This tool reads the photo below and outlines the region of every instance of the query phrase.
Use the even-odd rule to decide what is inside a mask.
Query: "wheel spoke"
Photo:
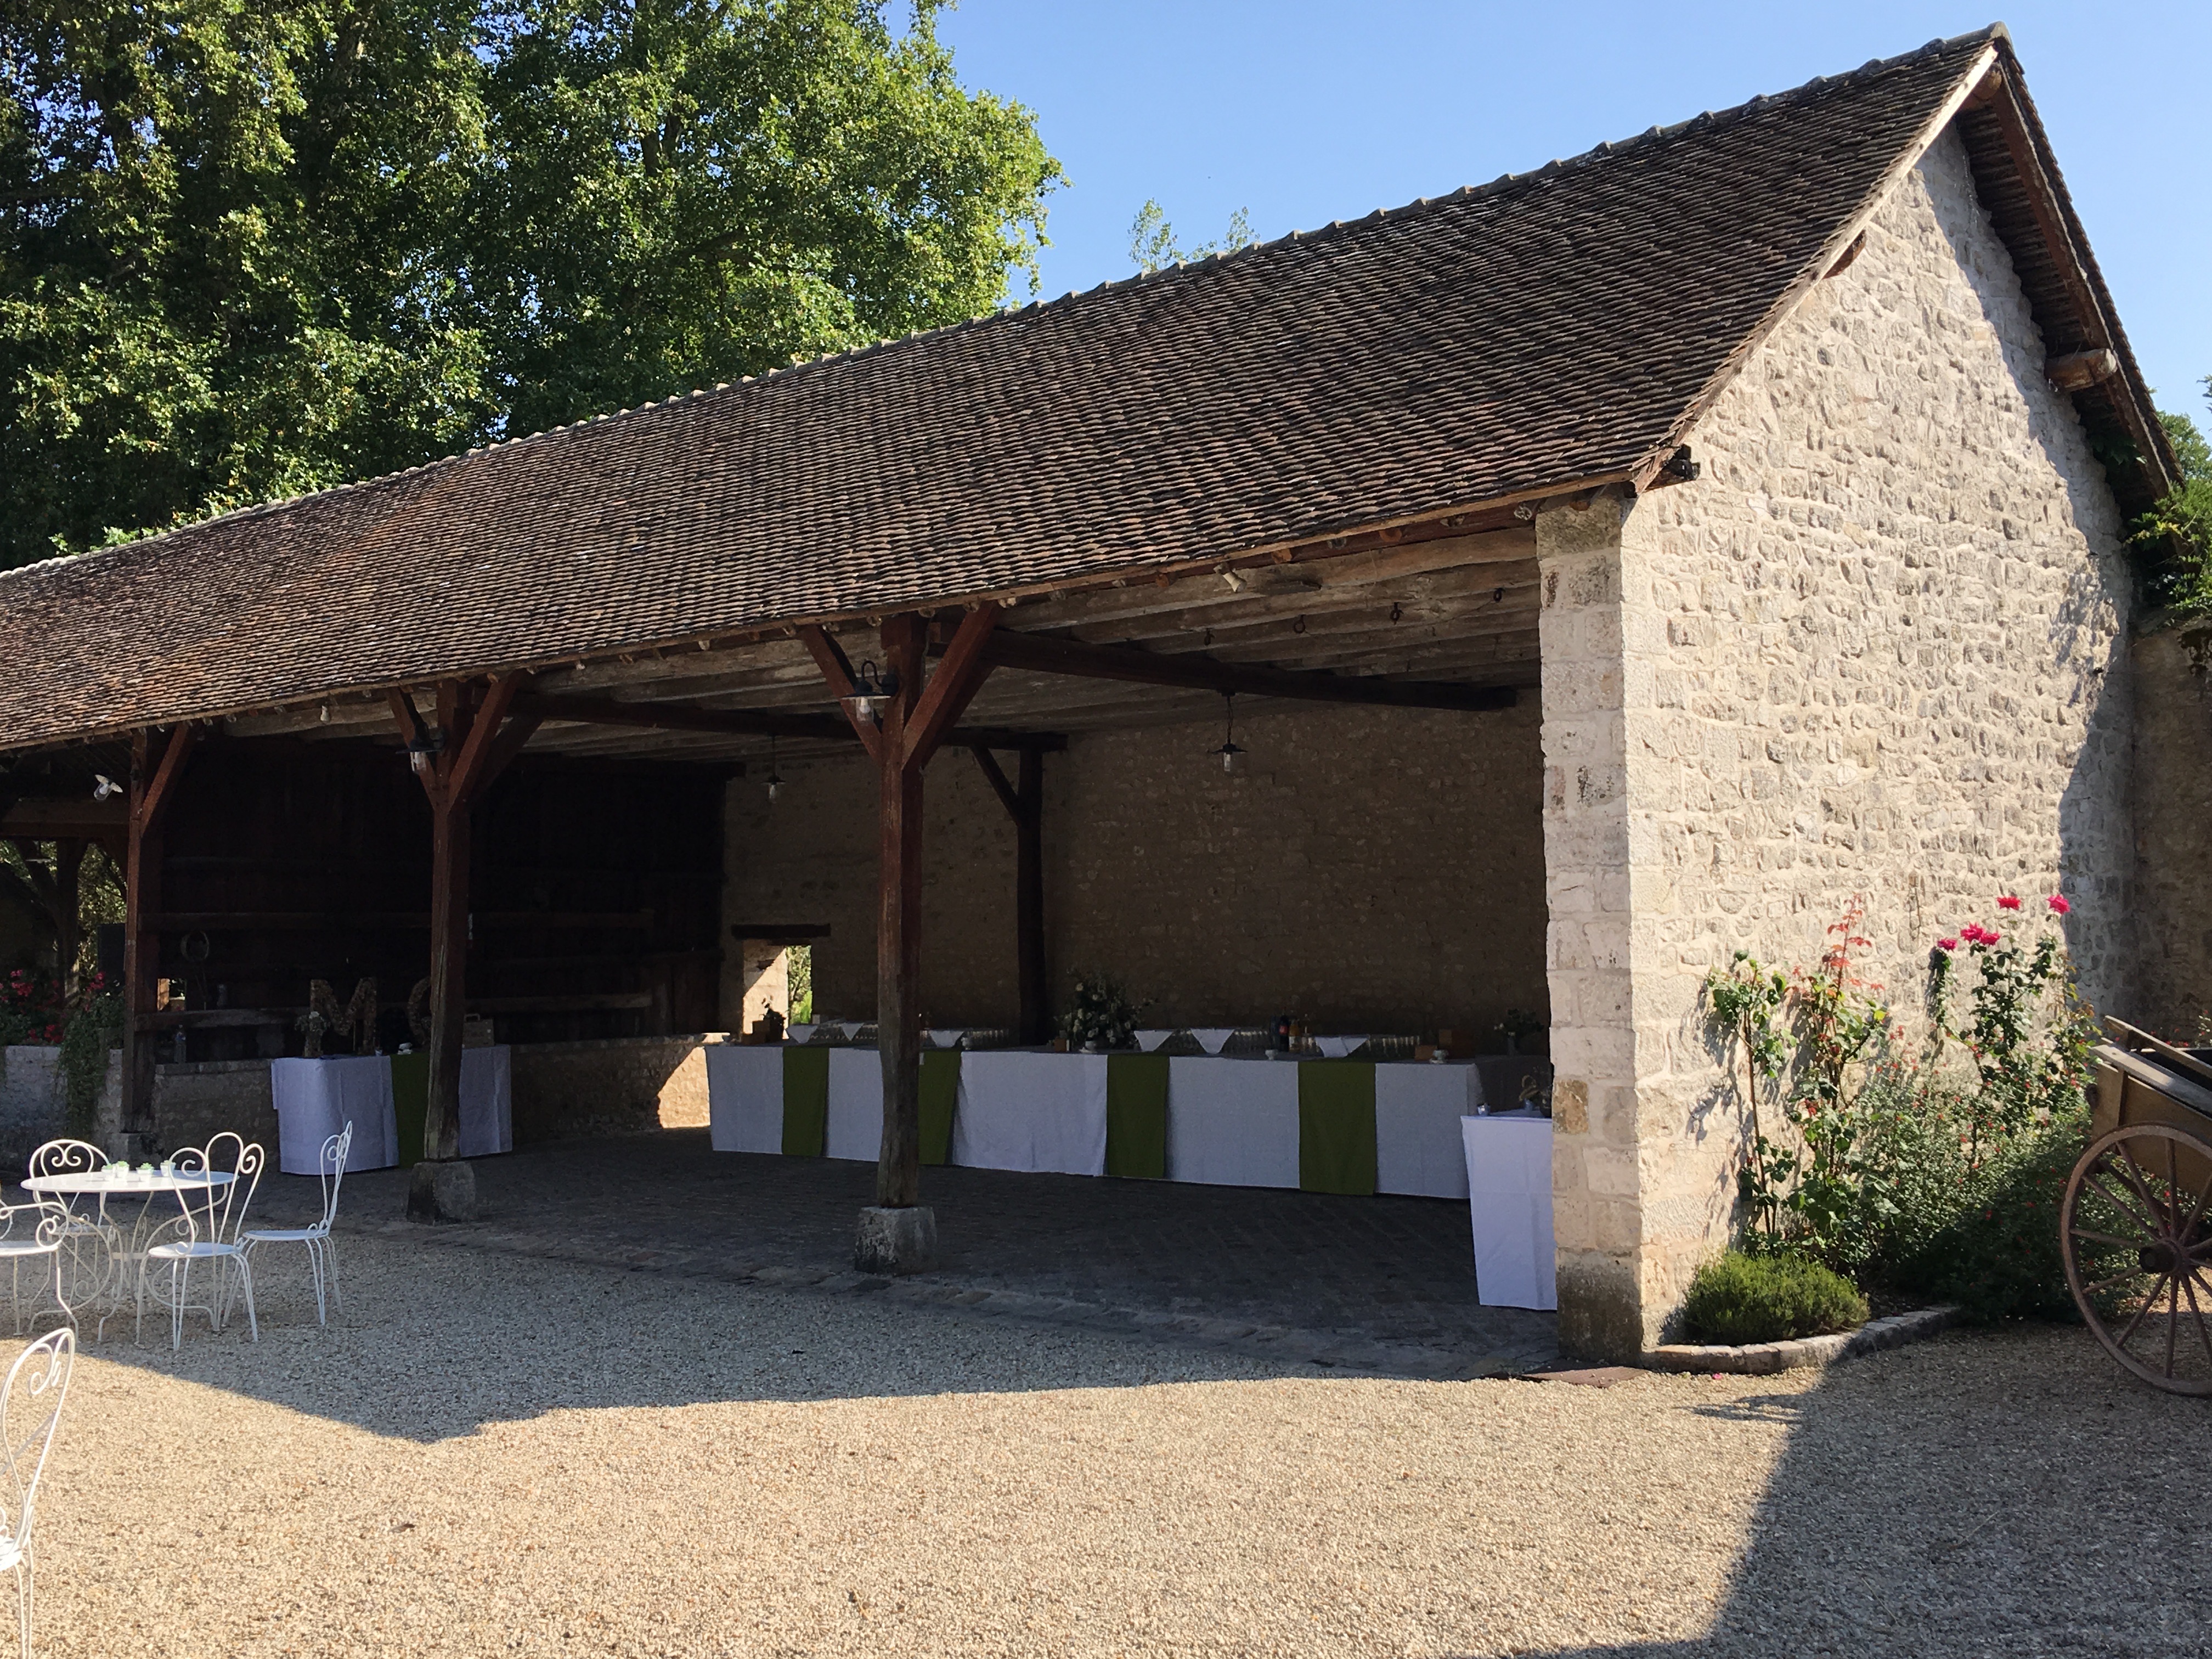
[[[2180,1291],[2180,1278],[2177,1273],[2168,1279],[2169,1311],[2166,1335],[2165,1373],[2169,1379],[2173,1375],[2179,1319]]]
[[[2087,1295],[2094,1295],[2107,1290],[2135,1281],[2142,1276],[2139,1269],[2132,1269],[2120,1274],[2086,1285],[2083,1291]]]
[[[2212,1363],[2212,1333],[2208,1333],[2203,1311],[2197,1300],[2194,1273],[2187,1281],[2183,1281],[2190,1306],[2191,1317],[2200,1345],[2209,1363]]]
[[[2136,1207],[2131,1198],[2110,1188],[2106,1182],[2096,1178],[2100,1171],[2093,1171],[2085,1182],[2085,1188],[2094,1190],[2108,1203],[2149,1231],[2155,1232],[2158,1229],[2151,1218]]]
[[[2153,1232],[2164,1232],[2166,1222],[2170,1221],[2170,1209],[2153,1194],[2146,1176],[2125,1142],[2118,1150],[2122,1153],[2122,1168],[2129,1182],[2147,1207]]]
[[[2208,1176],[2205,1187],[2198,1195],[2186,1223],[2179,1229],[2178,1236],[2185,1237],[2204,1217],[2209,1205],[2212,1205],[2212,1176]]]
[[[2129,1239],[2117,1236],[2076,1226],[2072,1230],[2073,1237],[2106,1245],[2131,1249],[2140,1248],[2140,1241]]]
[[[2149,1311],[2155,1304],[2166,1282],[2165,1277],[2161,1275],[2158,1284],[2154,1285],[2124,1331],[2117,1340],[2117,1346],[2124,1349]]]

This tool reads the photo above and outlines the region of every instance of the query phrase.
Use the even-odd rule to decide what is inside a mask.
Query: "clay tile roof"
[[[1670,447],[1693,410],[1928,131],[1999,34],[1986,31],[1413,206],[501,445],[387,477],[222,517],[120,548],[0,575],[0,747],[46,740],[805,618],[969,596],[1165,561],[1233,553],[1626,472]]]

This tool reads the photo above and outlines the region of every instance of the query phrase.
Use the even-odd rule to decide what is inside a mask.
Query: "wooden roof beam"
[[[710,709],[689,705],[532,695],[516,698],[514,713],[534,716],[541,723],[556,722],[747,736],[784,737],[852,743],[859,741],[850,724],[841,715],[797,714],[766,711]],[[1065,748],[1065,738],[1058,733],[983,727],[952,729],[945,740],[962,745],[984,742],[995,748],[1052,750]]]
[[[1482,711],[1508,708],[1517,700],[1512,689],[1451,684],[1346,679],[1329,675],[1223,663],[1190,655],[1164,656],[1154,653],[1016,634],[1001,629],[992,635],[983,648],[984,659],[994,665],[1030,672],[1208,690],[1222,693],[1345,703]]]

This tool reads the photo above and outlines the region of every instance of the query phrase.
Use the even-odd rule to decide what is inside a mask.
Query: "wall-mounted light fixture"
[[[898,678],[895,671],[878,671],[873,660],[866,660],[855,675],[852,692],[842,700],[860,719],[878,719],[884,707],[899,690]]]

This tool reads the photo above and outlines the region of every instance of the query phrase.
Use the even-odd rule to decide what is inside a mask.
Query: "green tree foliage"
[[[2153,580],[2154,597],[2185,614],[2212,617],[2212,445],[2185,415],[2161,412],[2160,418],[2180,465],[2181,479],[2178,489],[2132,526],[2136,543],[2160,562]],[[2212,378],[2207,378],[2208,404],[2212,404]]]
[[[307,5],[238,0],[61,0],[8,10],[0,30],[0,563],[15,563],[222,508],[409,465],[480,434],[496,415],[484,391],[484,356],[446,257],[480,163],[480,67],[466,1]]]
[[[877,0],[56,0],[0,15],[0,565],[76,550],[238,505],[396,469],[466,446],[988,311],[1042,241],[1044,196],[1060,177],[1025,109],[959,87],[927,3],[896,33]]]
[[[1140,273],[1150,274],[1171,265],[1233,252],[1253,244],[1258,240],[1251,231],[1248,210],[1241,206],[1232,213],[1223,238],[1217,241],[1197,244],[1187,250],[1180,246],[1172,227],[1158,201],[1148,198],[1133,221],[1130,228],[1130,257]]]
[[[1043,227],[1042,195],[1060,177],[1022,106],[961,89],[924,4],[909,32],[894,36],[875,5],[817,0],[705,5],[692,0],[541,0],[490,18],[486,132],[498,165],[484,172],[477,278],[502,403],[520,430],[776,367],[793,359],[966,319],[1002,301],[1010,269],[1030,270]]]

